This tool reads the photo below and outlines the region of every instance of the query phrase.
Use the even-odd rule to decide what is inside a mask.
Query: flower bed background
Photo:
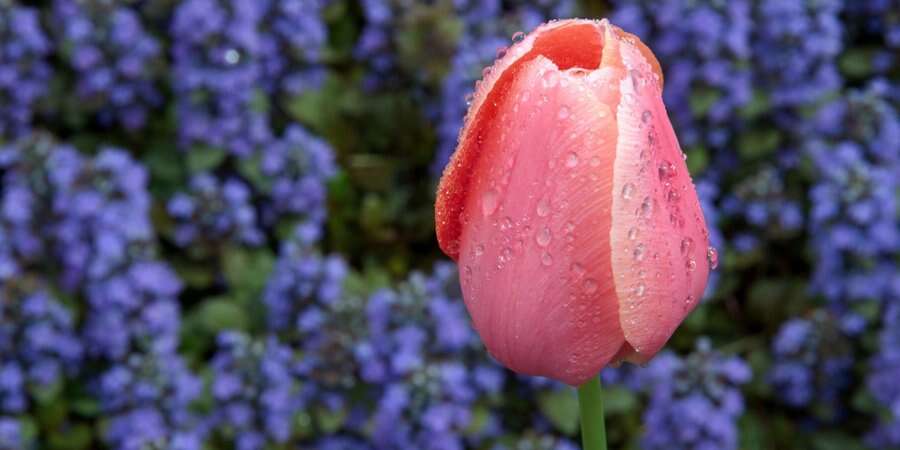
[[[577,449],[577,403],[571,388],[505,371],[488,357],[469,325],[453,266],[443,260],[434,241],[432,203],[436,177],[454,147],[469,93],[484,66],[524,31],[552,17],[608,16],[649,43],[666,69],[666,99],[722,258],[707,297],[671,340],[669,349],[644,368],[625,366],[604,371],[611,449],[900,449],[900,89],[900,6],[890,0],[690,0],[578,2],[571,0],[331,0],[51,0],[27,2],[0,0],[0,449],[543,449]]]

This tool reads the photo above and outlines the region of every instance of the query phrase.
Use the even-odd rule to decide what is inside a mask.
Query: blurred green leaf
[[[857,79],[863,79],[872,74],[872,67],[871,63],[874,52],[872,48],[850,47],[838,58],[838,64],[841,71],[846,77]]]
[[[611,416],[628,414],[636,411],[638,405],[637,398],[635,393],[621,386],[607,386],[603,386],[602,395],[606,414]]]
[[[219,166],[226,158],[228,154],[224,149],[198,145],[192,147],[185,152],[188,167],[191,172],[196,172],[209,171]]]
[[[577,432],[579,425],[579,415],[578,400],[574,389],[562,388],[540,393],[538,397],[538,404],[541,411],[556,428],[565,434],[569,435],[573,435]]]
[[[94,448],[92,443],[93,439],[92,429],[86,425],[82,424],[77,424],[57,430],[49,436],[49,443],[51,449],[58,450],[84,450]]]
[[[835,431],[823,431],[815,434],[812,439],[814,450],[865,450],[866,448],[858,439],[843,433]]]
[[[225,249],[222,257],[224,278],[233,289],[246,293],[257,293],[263,288],[274,265],[275,257],[268,249],[249,249],[244,247],[230,246]]]
[[[332,411],[327,408],[317,408],[315,416],[319,427],[324,433],[330,434],[338,431],[345,421],[347,415],[346,411],[339,409],[335,411]]]
[[[779,131],[773,128],[765,128],[763,129],[755,129],[744,132],[739,135],[737,145],[738,153],[743,157],[749,159],[758,159],[770,155],[777,149],[781,142],[781,137]]]
[[[689,172],[694,175],[702,173],[708,165],[709,161],[709,157],[707,149],[701,146],[696,146],[686,150],[687,159],[686,162]]]
[[[722,94],[717,90],[710,88],[696,88],[691,94],[689,100],[691,110],[695,116],[699,117],[706,115],[712,106],[718,101]]]
[[[768,97],[764,91],[756,89],[758,90],[754,90],[753,94],[749,102],[745,105],[741,107],[739,113],[742,118],[749,120],[755,119],[768,111],[770,106]]]
[[[216,297],[205,301],[192,313],[197,315],[201,324],[206,332],[215,335],[224,330],[231,330],[246,331],[248,327],[248,320],[245,311],[231,299],[227,297]]]

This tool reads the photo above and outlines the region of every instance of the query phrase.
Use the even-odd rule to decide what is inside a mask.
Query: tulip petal
[[[514,80],[518,78],[520,69],[528,62],[540,56],[550,59],[560,70],[575,67],[594,69],[599,65],[602,52],[602,33],[598,32],[599,27],[605,26],[606,21],[570,20],[551,22],[543,25],[513,47],[487,71],[484,79],[476,84],[476,90],[460,136],[460,142],[444,172],[439,185],[435,208],[436,233],[440,247],[449,256],[454,259],[458,256],[463,214],[473,168],[482,154],[478,139],[482,138],[481,128],[496,117],[498,106],[495,99],[506,97]]]
[[[547,376],[576,386],[593,377],[604,365],[624,359],[643,362],[656,353],[700,297],[706,281],[706,229],[695,193],[661,99],[662,74],[652,53],[638,39],[605,21],[569,20],[544,24],[506,52],[478,84],[457,148],[440,182],[435,209],[437,237],[442,250],[459,263],[465,304],[489,352],[505,366],[522,373]]]
[[[507,367],[522,373],[547,376],[578,386],[611,361],[624,345],[610,259],[611,197],[616,137],[614,113],[587,82],[588,72],[573,64],[565,71],[541,54],[521,63],[503,95],[487,97],[495,108],[478,129],[478,139],[462,141],[477,145],[478,158],[470,167],[458,258],[465,301],[476,328],[492,355]],[[458,152],[469,151],[463,143]]]
[[[643,52],[627,41],[618,48],[629,75],[620,81],[621,101],[617,110],[618,138],[614,174],[612,229],[612,258],[617,291],[620,302],[621,323],[627,341],[636,351],[626,359],[644,363],[661,348],[684,318],[697,304],[705,287],[708,274],[707,252],[708,235],[700,205],[681,150],[666,114],[659,81],[654,75],[654,61],[648,61]]]

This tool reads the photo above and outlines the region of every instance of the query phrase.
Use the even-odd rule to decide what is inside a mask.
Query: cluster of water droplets
[[[635,163],[641,177],[656,177],[648,193],[631,182],[624,184],[620,193],[622,199],[635,216],[639,225],[628,230],[626,251],[632,263],[631,270],[637,276],[632,284],[627,287],[625,303],[627,309],[636,309],[644,302],[647,292],[646,277],[662,278],[663,273],[659,271],[648,272],[645,268],[645,260],[659,260],[660,255],[656,248],[651,252],[640,238],[641,230],[655,228],[655,215],[663,214],[660,219],[667,218],[673,231],[682,234],[679,255],[671,255],[668,250],[660,250],[669,261],[683,261],[681,270],[675,265],[668,272],[669,281],[674,283],[679,269],[688,279],[688,286],[692,285],[690,280],[698,265],[697,261],[699,250],[694,240],[685,234],[686,218],[681,206],[681,199],[689,193],[690,182],[684,182],[684,177],[679,175],[679,166],[661,154],[660,130],[656,129],[654,111],[641,104],[638,98],[644,89],[659,89],[659,77],[645,61],[629,68],[627,79],[621,84],[623,105],[633,111],[639,111],[637,125],[643,138],[638,151],[640,156]],[[683,298],[675,297],[671,298],[672,305],[680,304],[685,312],[696,304],[697,299],[689,294]],[[718,258],[716,250],[711,246],[706,248],[706,256],[710,270],[717,268]],[[704,230],[702,219],[698,214],[694,219]],[[663,308],[659,308],[658,318],[662,319]],[[686,154],[681,152],[682,158],[686,160]],[[625,319],[635,322],[635,318]]]

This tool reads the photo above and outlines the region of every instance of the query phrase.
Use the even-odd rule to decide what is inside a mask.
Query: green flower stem
[[[578,388],[578,393],[583,450],[607,450],[606,435],[604,413],[599,376],[593,378]]]

